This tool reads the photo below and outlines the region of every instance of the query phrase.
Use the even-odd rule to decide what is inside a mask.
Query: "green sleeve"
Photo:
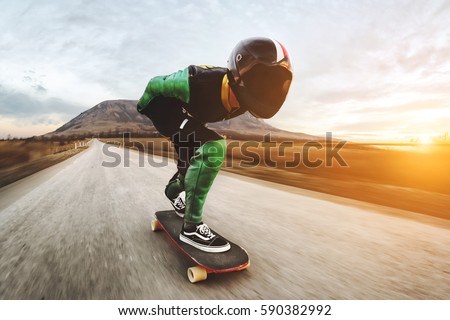
[[[188,68],[185,68],[169,75],[163,76],[158,76],[151,79],[148,84],[142,96],[139,100],[137,107],[139,112],[146,108],[153,99],[158,96],[169,97],[176,98],[186,103],[189,103],[190,96],[189,83],[189,73]]]

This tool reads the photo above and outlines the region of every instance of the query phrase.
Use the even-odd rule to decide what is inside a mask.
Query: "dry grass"
[[[280,152],[280,144],[272,145],[261,143],[245,144],[241,141],[228,140],[227,158],[223,170],[251,177],[306,189],[403,209],[443,218],[450,219],[450,167],[447,162],[450,157],[450,146],[428,146],[414,148],[410,151],[388,150],[376,148],[368,145],[346,145],[338,153],[349,166],[340,166],[334,159],[331,166],[326,166],[326,149],[309,148],[308,158],[310,162],[323,161],[322,165],[313,168],[302,161],[297,165],[288,167],[284,164],[304,156],[305,144],[296,143]],[[8,184],[66,159],[83,149],[74,150],[76,141],[38,141],[29,139],[21,140],[0,141],[0,187]],[[165,157],[176,157],[175,152],[166,138],[134,138],[126,142],[121,138],[101,139],[110,144],[122,145],[142,151]]]
[[[447,162],[450,157],[450,145],[419,147],[413,148],[409,151],[391,150],[376,148],[370,145],[346,145],[338,153],[349,166],[342,166],[334,159],[331,166],[326,166],[326,148],[321,149],[311,148],[308,157],[311,162],[322,161],[322,165],[314,168],[306,165],[304,160],[294,167],[286,167],[285,162],[292,162],[296,155],[304,156],[305,147],[303,143],[297,143],[288,148],[284,148],[284,153],[280,153],[279,143],[268,149],[268,145],[260,143],[252,147],[241,142],[228,140],[227,158],[223,170],[260,179],[377,204],[394,207],[447,219],[450,219],[450,167]],[[142,151],[149,152],[148,147],[152,145],[151,154],[173,157],[175,152],[170,148],[167,139],[159,138],[140,138],[131,140],[125,145]],[[125,144],[122,138],[105,139],[102,141],[117,144]]]
[[[75,149],[75,143],[80,146],[80,141],[76,140],[60,141],[47,141],[30,139],[20,140],[4,140],[0,141],[0,187],[1,187],[23,178],[43,169],[47,168],[72,156],[86,148],[84,147]]]

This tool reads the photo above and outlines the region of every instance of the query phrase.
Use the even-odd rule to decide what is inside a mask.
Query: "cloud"
[[[0,114],[5,115],[29,116],[33,114],[38,110],[41,109],[40,103],[36,100],[31,98],[27,95],[22,93],[11,91],[7,91],[2,87],[0,87]]]
[[[120,98],[138,99],[151,76],[171,73],[190,64],[225,65],[230,51],[237,41],[243,38],[260,35],[274,37],[286,45],[294,65],[294,81],[286,104],[271,123],[288,130],[325,131],[340,123],[350,131],[362,130],[365,122],[371,129],[375,118],[381,128],[390,128],[392,119],[402,119],[398,114],[418,110],[420,102],[435,101],[427,107],[430,111],[439,109],[439,105],[449,100],[450,52],[448,19],[450,12],[448,1],[349,1],[343,2],[317,1],[284,1],[276,5],[271,1],[209,1],[189,2],[173,0],[161,1],[91,1],[63,2],[54,0],[13,2],[0,11],[0,26],[2,33],[0,40],[0,84],[0,114],[22,118],[54,113],[72,117],[103,100]],[[439,126],[430,126],[430,130],[444,130],[445,123],[438,121]],[[411,126],[415,123],[413,117],[408,117]]]
[[[62,119],[66,119],[71,117],[75,114],[83,111],[83,109],[71,103],[65,101],[60,98],[51,97],[41,100],[27,94],[13,90],[8,90],[3,86],[0,85],[0,115],[9,116],[14,116],[18,118],[29,118],[31,119],[37,116],[44,116],[47,114],[60,114]]]
[[[44,87],[41,85],[36,85],[32,87],[36,90],[37,93],[46,93],[48,90]]]
[[[62,125],[84,110],[82,107],[75,105],[60,98],[52,97],[48,98],[39,98],[25,93],[6,89],[4,85],[0,85],[0,138],[5,138],[10,134],[16,137],[26,137],[43,134],[50,132]]]

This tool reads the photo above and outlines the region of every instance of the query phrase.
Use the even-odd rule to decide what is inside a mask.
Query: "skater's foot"
[[[184,223],[180,236],[181,241],[190,245],[200,250],[207,252],[214,253],[218,253],[228,251],[231,247],[229,243],[224,239],[217,235],[213,234],[207,225],[203,223],[197,224],[190,224]]]
[[[167,198],[170,200],[170,201],[176,213],[179,217],[184,218],[185,210],[185,192],[183,191],[174,199]]]

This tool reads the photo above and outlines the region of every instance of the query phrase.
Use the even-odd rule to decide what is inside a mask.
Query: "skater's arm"
[[[169,75],[163,76],[158,76],[151,79],[148,84],[145,90],[143,96],[139,100],[137,108],[141,111],[146,108],[153,99],[158,96],[169,97],[176,98],[186,103],[189,103],[190,92],[189,87],[189,73],[188,68],[185,68]]]

